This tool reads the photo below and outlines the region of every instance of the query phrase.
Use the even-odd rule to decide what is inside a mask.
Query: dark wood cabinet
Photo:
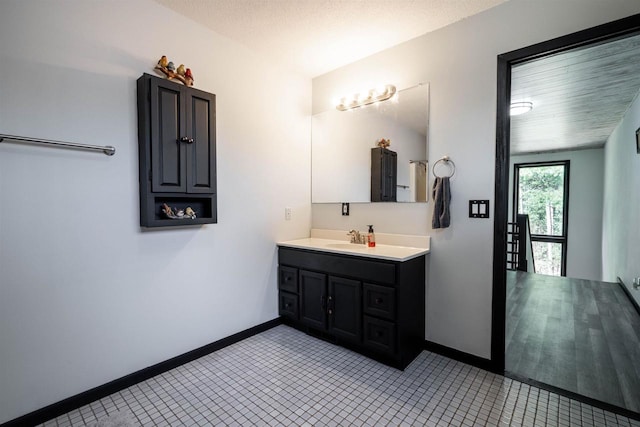
[[[388,149],[380,147],[376,147],[371,149],[371,202],[395,202],[397,198],[397,153]]]
[[[300,291],[299,296],[300,318],[301,323],[320,330],[326,330],[327,324],[327,315],[326,310],[327,304],[326,275],[303,270],[300,270],[299,275]]]
[[[217,222],[216,173],[216,158],[215,95],[144,73],[137,81],[138,101],[138,116],[141,220],[141,226],[148,227],[175,226],[211,223]],[[162,212],[163,203],[179,211],[189,207],[195,211],[197,218],[171,219]]]
[[[279,247],[279,311],[286,323],[311,334],[339,343],[390,365],[403,369],[422,351],[424,345],[425,299],[425,255],[401,262],[285,247]]]
[[[327,331],[350,342],[357,343],[361,342],[360,309],[361,282],[357,281],[299,269],[299,308],[301,324],[311,327],[323,332]]]
[[[328,321],[329,319],[328,329],[330,333],[352,343],[361,343],[361,292],[362,286],[361,281],[332,276],[329,276],[328,283],[329,292],[327,304]]]

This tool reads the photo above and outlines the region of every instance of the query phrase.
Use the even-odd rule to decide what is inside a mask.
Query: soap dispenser
[[[368,247],[375,247],[375,236],[373,228],[373,225],[368,225],[369,228],[368,231],[367,239]]]

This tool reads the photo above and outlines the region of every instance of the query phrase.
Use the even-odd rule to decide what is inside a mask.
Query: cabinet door
[[[397,153],[389,150],[383,150],[383,168],[384,174],[383,189],[383,193],[382,197],[383,201],[390,201],[395,202],[397,198]]]
[[[371,152],[371,202],[385,202],[396,201],[397,197],[397,153],[388,149],[380,148],[373,148]]]
[[[186,144],[187,152],[186,164],[188,168],[187,177],[187,193],[216,193],[216,163],[215,159],[216,141],[215,118],[215,95],[191,89],[189,92],[187,114],[187,125],[186,135],[188,139]]]
[[[327,303],[328,307],[329,331],[337,336],[354,343],[361,343],[361,284],[359,281],[330,276],[328,282],[329,294]]]
[[[151,149],[152,191],[157,192],[187,192],[186,170],[187,164],[185,145],[181,141],[185,127],[186,120],[184,95],[182,89],[172,82],[167,82],[160,79],[151,79],[150,83],[151,111]]]
[[[326,330],[326,304],[327,300],[326,291],[326,275],[303,270],[299,270],[299,293],[300,302],[299,306],[300,320],[305,325],[322,330]]]

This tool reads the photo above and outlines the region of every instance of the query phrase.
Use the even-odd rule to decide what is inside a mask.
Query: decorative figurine
[[[187,216],[191,218],[191,219],[195,219],[196,218],[196,214],[195,211],[193,211],[191,207],[187,207],[184,212],[186,215]]]
[[[178,210],[177,208],[176,212],[176,216],[178,219],[182,219],[185,215],[185,214],[184,210]]]
[[[163,55],[158,62],[158,66],[163,67],[161,68],[166,68],[168,64],[168,60],[166,56],[164,55]]]
[[[194,79],[190,68],[186,68],[185,74],[185,78],[188,83],[184,83],[187,84],[188,86],[192,86],[194,81]]]
[[[390,139],[386,139],[382,138],[381,139],[377,141],[377,146],[382,148],[386,148],[390,146]]]
[[[163,203],[162,208],[163,213],[169,218],[173,219],[174,217],[175,219],[175,215],[170,207],[165,203]]]
[[[163,55],[158,62],[154,69],[160,74],[164,75],[169,79],[176,79],[178,80],[187,86],[193,86],[193,77],[189,68],[185,68],[184,64],[180,64],[177,71],[174,64],[172,61],[168,61],[167,57]]]

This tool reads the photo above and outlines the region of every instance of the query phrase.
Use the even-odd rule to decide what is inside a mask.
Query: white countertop
[[[430,253],[430,248],[421,248],[402,246],[378,244],[374,247],[370,248],[366,245],[360,244],[352,244],[345,240],[337,240],[317,238],[304,238],[300,239],[280,242],[277,243],[278,246],[314,250],[333,253],[353,255],[365,257],[395,261],[406,261]]]

